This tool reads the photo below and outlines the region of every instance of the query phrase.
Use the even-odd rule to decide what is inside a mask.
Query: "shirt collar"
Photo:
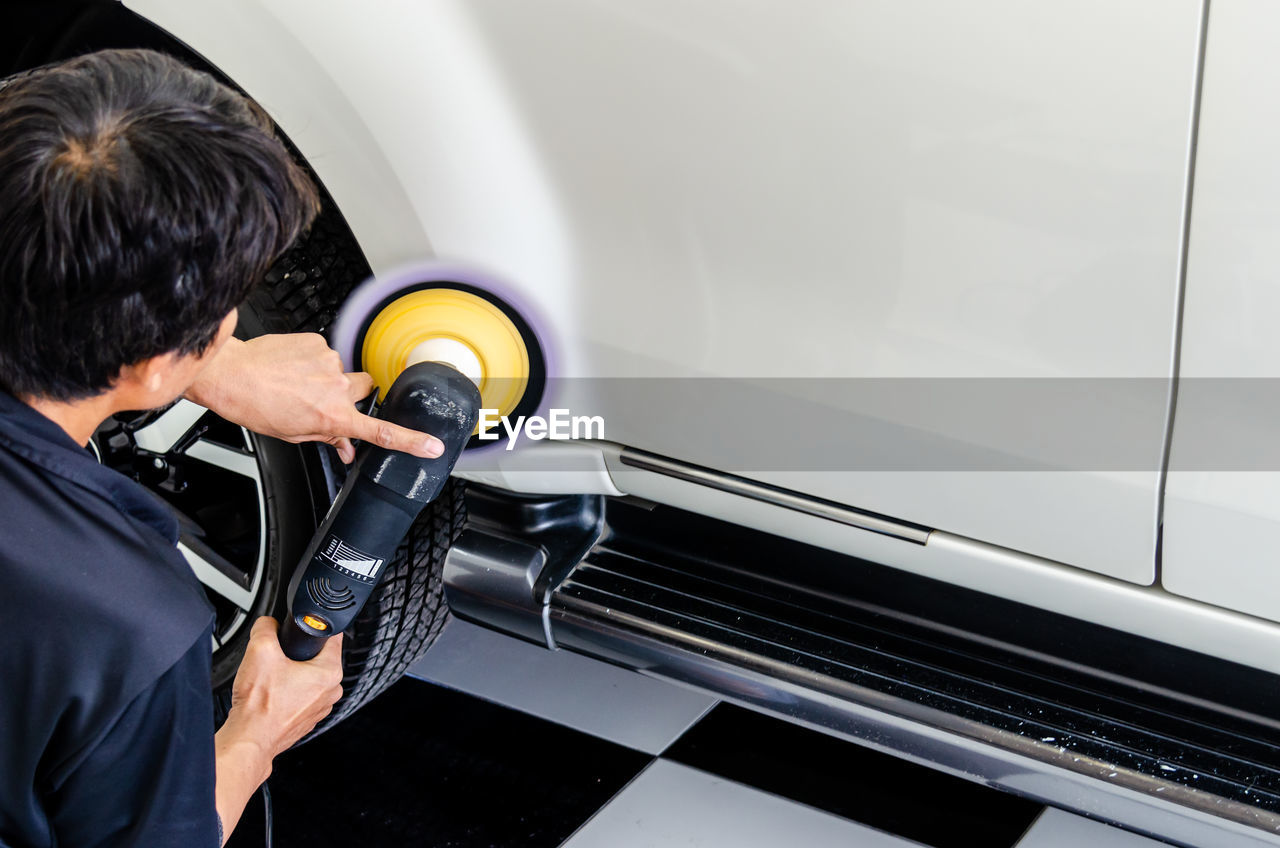
[[[55,475],[105,498],[122,512],[152,527],[175,545],[178,539],[178,523],[171,511],[164,503],[141,486],[119,473],[100,464],[86,448],[76,443],[58,424],[8,393],[0,390],[0,446]]]

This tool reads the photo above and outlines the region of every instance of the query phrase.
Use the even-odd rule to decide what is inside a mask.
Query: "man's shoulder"
[[[212,612],[178,550],[158,532],[130,517],[92,488],[79,486],[5,450],[0,450],[0,510],[10,528],[0,536],[0,616],[6,623],[6,645],[0,648],[0,669],[35,676],[37,659],[73,681],[81,674],[113,677],[123,694],[141,689],[175,663],[207,628]]]

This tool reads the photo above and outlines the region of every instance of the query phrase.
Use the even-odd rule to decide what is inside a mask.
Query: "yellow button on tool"
[[[306,614],[302,619],[305,624],[317,630],[324,631],[328,629],[329,625],[324,621],[312,615]]]

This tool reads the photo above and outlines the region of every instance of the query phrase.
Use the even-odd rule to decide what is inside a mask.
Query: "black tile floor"
[[[274,845],[279,848],[349,846],[367,847],[429,845],[444,848],[480,848],[484,846],[557,847],[653,759],[647,755],[431,684],[406,677],[337,728],[278,758],[269,784],[274,808]],[[264,844],[261,796],[255,798],[228,844],[237,848],[258,848]]]
[[[795,725],[727,704],[721,704],[663,753],[663,759],[681,763],[935,848],[1013,848],[1043,808],[1039,804]]]
[[[563,844],[656,758],[571,729],[426,682],[407,677],[337,728],[278,758],[271,782],[274,846],[315,848],[404,846],[554,848]],[[719,704],[657,759],[694,768],[709,777],[747,786],[896,835],[903,843],[943,848],[1012,848],[1042,809],[1040,805],[727,704]],[[261,797],[254,799],[229,843],[234,848],[256,848],[265,844]],[[699,798],[680,799],[698,806]]]

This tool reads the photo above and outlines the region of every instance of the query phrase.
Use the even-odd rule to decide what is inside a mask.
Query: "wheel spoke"
[[[143,450],[158,454],[168,453],[187,435],[208,409],[184,399],[179,401],[146,426],[139,429],[133,433],[137,447]]]
[[[235,450],[207,440],[198,440],[185,452],[186,456],[256,480],[259,475],[257,461],[253,455]]]
[[[254,598],[253,593],[239,585],[228,573],[234,573],[234,568],[221,557],[194,539],[179,541],[178,549],[184,556],[198,579],[207,589],[228,600],[238,608],[246,611],[251,608]]]
[[[246,429],[219,418],[199,405],[182,399],[161,412],[114,420],[94,435],[99,461],[142,482],[168,503],[179,522],[179,550],[218,611],[211,643],[215,656],[226,650],[263,602],[261,597],[268,542],[264,480],[254,440]],[[251,487],[227,474],[252,481]]]

